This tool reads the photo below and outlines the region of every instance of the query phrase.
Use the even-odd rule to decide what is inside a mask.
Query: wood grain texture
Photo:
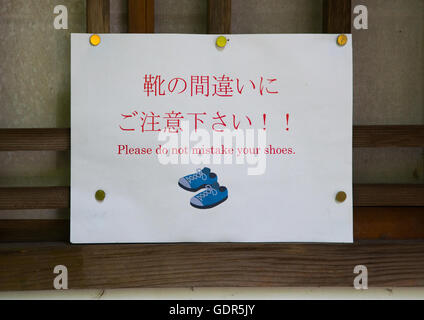
[[[86,15],[87,29],[87,33],[110,33],[110,0],[86,0]]]
[[[69,241],[70,235],[69,220],[40,220],[33,219],[29,220],[0,220],[0,242],[34,242]]]
[[[33,209],[50,209],[69,208],[70,202],[70,191],[69,187],[2,187],[0,190],[0,210],[10,210]]]
[[[354,240],[424,240],[424,207],[356,207],[354,210]]]
[[[40,129],[0,129],[0,151],[41,151],[45,150],[58,151],[66,151],[70,150],[70,128],[58,128]]]
[[[381,125],[377,126],[353,126],[353,148],[368,147],[424,147],[424,125]],[[65,151],[70,149],[70,129],[66,128],[57,128],[35,129],[0,129],[0,151],[21,151],[42,150]]]
[[[45,241],[67,241],[69,237],[69,220],[0,220],[0,242],[11,241],[16,243],[0,243],[0,290],[29,290],[52,289],[54,266],[61,264],[69,268],[69,288],[178,287],[253,286],[311,286],[351,287],[355,275],[353,269],[355,265],[364,264],[369,268],[369,287],[397,287],[424,286],[424,242],[402,241],[398,242],[384,241],[374,242],[360,241],[354,244],[163,244],[117,245],[72,245],[62,242],[49,243]],[[424,239],[424,207],[355,207],[354,212],[354,225],[355,239]],[[424,126],[362,126],[353,128],[353,147],[424,147]],[[356,185],[354,192],[354,202],[360,205],[373,206],[384,205],[393,206],[402,205],[423,206],[422,186],[400,185],[396,186]],[[69,188],[53,189],[37,188],[28,195],[23,188],[12,188],[16,190],[0,190],[0,207],[11,208],[64,208],[69,206]],[[0,150],[69,150],[69,128],[66,133],[42,132],[11,133],[2,129],[0,133]],[[324,31],[330,33],[351,33],[350,0],[324,0]],[[220,34],[230,33],[231,2],[223,0],[208,0],[208,32]],[[109,33],[109,0],[87,0],[87,33]],[[146,20],[143,27],[133,20],[130,24],[131,32],[154,32],[150,31],[137,31],[154,24]],[[38,241],[41,243],[23,243],[28,241]]]
[[[358,184],[353,186],[353,204],[358,207],[369,206],[424,206],[424,185],[420,184]],[[70,187],[0,187],[0,210],[42,209],[52,209],[69,208],[70,202]]]
[[[353,202],[355,206],[424,206],[424,184],[353,184]]]
[[[424,240],[424,207],[355,207],[353,216],[354,232],[354,240]],[[18,242],[69,241],[69,220],[16,220],[0,220],[0,242]]]
[[[208,0],[208,9],[207,13],[208,19],[207,29],[209,34],[231,34],[231,0]]]
[[[0,245],[0,290],[30,290],[51,289],[55,275],[52,269],[57,265],[65,265],[68,269],[68,284],[70,289],[94,288],[171,287],[272,287],[293,286],[312,287],[317,286],[352,287],[354,277],[353,268],[359,264],[367,265],[369,275],[369,287],[408,287],[424,285],[424,242],[360,242],[353,244],[173,244],[107,245],[70,245],[62,243],[30,244],[14,244]]]
[[[128,0],[128,33],[154,33],[154,0]]]
[[[424,147],[424,125],[381,125],[377,126],[370,125],[366,126],[354,126],[353,133],[353,147]]]
[[[323,0],[323,33],[351,33],[351,0]]]

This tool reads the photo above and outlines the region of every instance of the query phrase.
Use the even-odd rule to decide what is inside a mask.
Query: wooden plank
[[[69,235],[70,231],[69,224],[69,220],[38,220],[33,219],[29,220],[0,220],[0,242],[40,242],[63,241],[69,241],[70,237]]]
[[[154,0],[128,0],[128,33],[154,33]]]
[[[48,220],[69,219],[70,217],[70,208],[63,208],[61,209],[41,209],[19,210],[0,210],[0,220],[37,220],[39,219],[44,220],[44,219]]]
[[[40,151],[44,150],[59,151],[66,151],[70,150],[70,128],[59,128],[39,129],[33,128],[35,129],[0,129],[0,151]]]
[[[424,147],[424,125],[381,125],[377,126],[371,125],[366,126],[354,126],[353,135],[353,147]]]
[[[369,287],[407,287],[424,286],[424,242],[361,242],[352,244],[159,244],[121,245],[69,245],[61,243],[31,244],[14,244],[0,245],[0,290],[31,290],[52,289],[54,275],[53,270],[56,265],[65,265],[68,270],[68,285],[70,289],[93,288],[100,289],[142,287],[314,287],[352,287],[355,276],[353,270],[355,266],[360,264],[368,266]]]
[[[323,33],[351,33],[351,0],[323,0]]]
[[[353,220],[354,226],[354,240],[424,240],[424,207],[355,207]],[[26,241],[31,242],[54,241],[69,241],[69,220],[16,220],[0,220],[0,242],[17,242]]]
[[[353,204],[358,207],[365,206],[424,206],[424,185],[420,184],[360,184],[353,187]],[[2,187],[0,190],[0,210],[42,209],[50,209],[69,208],[70,202],[70,191],[69,187]]]
[[[86,0],[86,15],[87,29],[87,33],[110,33],[110,0]]]
[[[383,125],[379,126],[353,126],[353,148],[366,147],[424,147],[424,125]],[[0,151],[20,151],[43,150],[64,151],[70,149],[70,129],[66,128],[48,128],[46,129],[0,129]]]
[[[354,207],[354,240],[424,240],[424,207]]]
[[[231,34],[231,0],[208,0],[208,12],[207,10],[208,20],[207,28],[209,34]]]
[[[424,206],[424,184],[353,184],[353,202],[355,206]]]
[[[50,209],[69,208],[70,204],[70,191],[69,187],[4,187],[0,189],[0,210],[10,210],[33,209]]]

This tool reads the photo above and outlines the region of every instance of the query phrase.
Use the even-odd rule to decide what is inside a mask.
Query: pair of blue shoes
[[[180,187],[188,191],[195,192],[201,189],[206,189],[191,198],[190,203],[193,207],[200,209],[205,209],[212,208],[216,206],[225,201],[228,197],[228,189],[224,186],[220,186],[218,182],[218,178],[215,173],[211,172],[210,168],[206,167],[202,169],[198,169],[196,173],[190,174],[179,179],[178,183]]]

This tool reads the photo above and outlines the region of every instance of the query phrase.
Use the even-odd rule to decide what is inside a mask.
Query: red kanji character
[[[166,126],[164,130],[165,133],[168,128],[168,132],[173,133],[177,133],[181,130],[182,132],[182,128],[180,126],[180,120],[184,118],[181,114],[181,112],[174,113],[176,112],[174,111],[173,111],[169,113],[166,113],[167,117],[163,117],[163,119],[167,119]]]
[[[149,95],[150,97],[150,93],[154,93],[155,96],[160,95],[165,95],[165,91],[161,91],[161,87],[165,80],[162,80],[160,75],[156,76],[150,75],[145,74],[144,79],[144,92],[146,92],[148,97]]]
[[[186,113],[189,115],[194,115],[195,117],[194,116],[195,124],[195,132],[197,132],[197,126],[198,128],[197,124],[199,120],[203,125],[204,121],[198,118],[198,115],[206,115],[206,113],[204,112],[202,113]]]
[[[237,130],[240,124],[240,120],[236,125],[235,117],[236,118],[235,114],[233,114],[233,123],[234,129],[236,129]]]
[[[239,84],[239,80],[237,77],[236,81],[237,79],[236,83],[237,81],[237,90],[239,94],[241,94],[243,90],[244,86],[244,84],[240,89]]]
[[[227,76],[223,75],[222,76],[218,78],[214,76],[213,77],[218,83],[219,84],[214,84],[214,91],[213,96],[216,95],[223,97],[231,97],[233,94],[233,90],[231,86],[231,81],[232,83],[233,79],[231,79]]]
[[[217,129],[216,131],[215,126],[219,125],[223,125],[222,126],[226,127],[226,125],[224,121],[223,122],[223,118],[227,117],[225,116],[227,115],[220,115],[218,111],[217,113],[217,117],[212,118],[212,119],[217,120],[219,119],[220,121],[220,123],[215,123],[212,125],[212,129],[215,131],[219,132],[223,132],[222,128],[221,130]]]
[[[168,89],[172,94],[176,88],[179,82],[182,81],[184,84],[184,88],[177,94],[180,94],[186,90],[187,88],[187,82],[182,78],[172,78],[168,84]],[[171,83],[175,82],[173,83],[176,83],[172,86],[171,87]]]
[[[134,111],[130,114],[121,114],[121,116],[122,116],[124,120],[130,118],[134,117],[138,115],[137,111]],[[136,129],[129,129],[123,128],[121,125],[119,126],[121,130],[126,131],[133,131]]]
[[[143,112],[142,111],[143,117],[142,115],[141,119],[143,122],[141,126],[142,128],[142,132],[151,131],[160,131],[160,129],[155,130],[155,126],[159,124],[159,122],[155,121],[155,118],[159,118],[161,116],[157,115],[156,115],[152,112],[149,113],[151,114],[147,114]],[[150,128],[145,128],[146,125],[150,126]],[[150,122],[148,121],[149,119],[150,121]]]
[[[191,79],[191,96],[199,94],[201,94],[207,97],[209,96],[209,76],[193,76],[192,74]]]

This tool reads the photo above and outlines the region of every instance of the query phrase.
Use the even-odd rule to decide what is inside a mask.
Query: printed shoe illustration
[[[191,198],[190,203],[193,207],[200,209],[205,209],[212,208],[218,205],[227,200],[228,196],[228,191],[225,186],[221,186],[216,182],[210,185],[206,185],[206,189],[195,196]]]
[[[217,182],[217,176],[215,173],[211,172],[210,168],[205,167],[202,169],[197,169],[197,172],[186,176],[179,179],[178,184],[180,187],[188,191],[194,192],[199,190],[203,188],[207,185],[210,185]]]

